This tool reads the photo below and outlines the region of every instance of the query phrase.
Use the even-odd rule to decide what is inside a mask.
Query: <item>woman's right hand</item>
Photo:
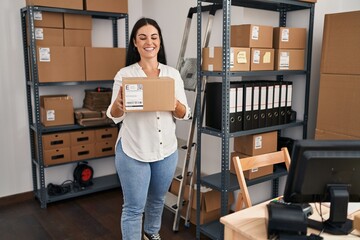
[[[118,94],[112,106],[111,111],[111,115],[114,117],[120,117],[124,114],[123,107],[123,102],[122,91],[122,87],[120,87]]]

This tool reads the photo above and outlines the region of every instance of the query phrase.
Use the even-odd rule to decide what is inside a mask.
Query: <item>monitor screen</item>
[[[324,223],[315,223],[311,221],[309,223],[317,225],[309,227],[319,228],[334,234],[346,234],[351,231],[352,225],[347,218],[347,210],[348,202],[360,202],[360,141],[352,140],[296,140],[292,149],[291,162],[284,192],[284,201],[296,203],[330,202],[330,218]]]

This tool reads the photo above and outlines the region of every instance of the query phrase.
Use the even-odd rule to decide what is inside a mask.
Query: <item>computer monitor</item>
[[[352,221],[347,218],[348,202],[360,202],[360,141],[352,140],[296,140],[294,143],[291,156],[291,162],[285,187],[284,198],[284,202],[301,203],[324,202],[330,202],[330,216],[326,221],[320,222],[308,219],[308,226],[316,229],[323,230],[332,234],[341,235],[350,233],[352,229]]]

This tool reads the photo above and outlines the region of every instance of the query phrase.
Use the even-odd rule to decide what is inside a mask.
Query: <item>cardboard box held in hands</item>
[[[159,111],[174,111],[175,105],[175,94],[174,79],[167,77],[158,77],[154,78],[144,77],[124,77],[122,84],[122,89],[124,108],[124,112],[136,112]]]

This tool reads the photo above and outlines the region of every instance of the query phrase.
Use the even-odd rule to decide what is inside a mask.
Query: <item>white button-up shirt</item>
[[[107,116],[113,120],[116,123],[122,122],[116,145],[121,137],[122,147],[125,153],[129,156],[140,161],[151,162],[161,160],[170,155],[177,149],[177,140],[175,131],[176,126],[172,112],[130,112],[124,113],[121,117],[117,118],[111,115],[111,107],[117,96],[120,88],[122,85],[122,77],[146,77],[146,75],[139,64],[135,62],[135,64],[123,68],[115,75],[113,87],[111,103],[107,110]],[[159,63],[160,76],[172,77],[175,81],[175,96],[186,108],[186,112],[183,119],[186,120],[191,117],[191,112],[187,102],[182,78],[179,71],[172,67]]]

